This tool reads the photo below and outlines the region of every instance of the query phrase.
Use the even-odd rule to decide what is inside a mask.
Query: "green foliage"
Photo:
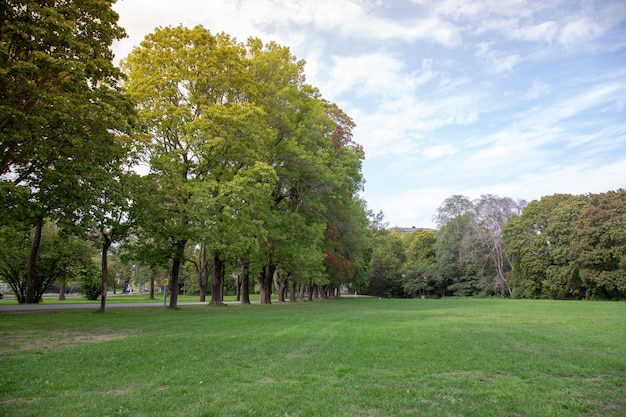
[[[100,278],[97,273],[97,271],[92,271],[92,273],[88,273],[84,274],[82,279],[80,282],[84,295],[88,300],[97,300],[102,294],[102,288]]]
[[[405,295],[402,287],[403,275],[403,265],[405,261],[405,249],[401,238],[399,234],[388,230],[383,230],[374,234],[373,238],[370,275],[367,289],[367,293],[381,297],[402,297]]]
[[[522,201],[515,201],[510,198],[491,195],[483,195],[475,201],[470,201],[467,197],[456,195],[445,200],[439,208],[435,219],[440,227],[435,247],[436,257],[436,267],[435,274],[439,279],[439,295],[449,294],[460,296],[485,295],[505,295],[509,296],[513,293],[514,287],[509,278],[512,267],[511,261],[506,252],[503,231],[510,218],[519,214],[526,202]]]
[[[18,298],[18,302],[23,303],[25,299],[27,279],[28,256],[30,251],[31,243],[30,227],[18,224],[14,224],[11,226],[0,226],[0,279],[10,284],[11,288]]]
[[[574,239],[572,240],[571,249],[579,269],[577,272],[581,287],[585,288],[585,296],[590,297],[616,299],[622,299],[626,297],[626,190],[622,189],[615,191],[590,195],[588,203],[582,210],[573,228]]]
[[[565,195],[553,195],[530,203],[521,216],[511,219],[505,231],[507,251],[516,260],[512,277],[518,287],[517,296],[528,297],[621,299],[626,297],[626,288],[624,284],[626,251],[626,238],[623,232],[626,222],[624,189],[612,192],[579,196]]]
[[[291,280],[325,283],[332,279],[337,285],[354,279],[353,264],[360,262],[359,248],[363,246],[355,236],[363,230],[362,207],[353,200],[362,183],[361,172],[362,149],[351,140],[352,121],[335,105],[322,100],[314,88],[304,84],[303,61],[298,61],[288,49],[274,43],[264,44],[254,37],[243,44],[223,33],[215,34],[199,26],[194,28],[172,27],[160,28],[148,36],[123,62],[128,75],[127,91],[139,105],[139,116],[149,138],[148,150],[151,170],[135,200],[138,215],[143,217],[141,235],[142,253],[164,254],[173,260],[173,271],[178,271],[188,243],[197,243],[204,250],[196,262],[200,283],[206,278],[208,259],[220,267],[213,270],[212,303],[222,302],[218,290],[223,287],[223,265],[244,263],[256,271],[277,269]],[[343,263],[342,273],[324,269],[324,248]],[[347,231],[345,240],[327,239],[330,247],[325,248],[324,231],[336,227]],[[267,275],[261,288],[271,291],[272,276]]]
[[[555,298],[562,298],[575,296],[581,292],[574,277],[573,259],[569,249],[573,239],[572,227],[587,200],[586,196],[554,195],[531,202],[520,216],[512,218],[505,230],[505,239],[508,255],[515,260],[514,267],[511,277],[519,292],[518,296],[534,298],[544,296]]]
[[[131,107],[117,87],[117,81],[121,74],[112,64],[112,53],[109,48],[112,42],[123,37],[125,32],[116,24],[118,15],[111,10],[111,1],[63,2],[52,4],[29,0],[10,0],[1,10],[0,38],[3,42],[0,57],[0,90],[3,91],[0,116],[2,159],[0,174],[4,180],[25,186],[36,185],[44,192],[52,192],[65,175],[107,161],[109,150],[114,143],[112,132],[124,130],[125,118]],[[42,199],[40,204],[50,204],[49,199]]]
[[[471,255],[475,249],[471,244],[471,238],[472,212],[466,212],[457,217],[452,217],[447,224],[441,226],[438,232],[435,248],[437,263],[437,273],[439,280],[437,291],[439,295],[447,295],[449,290],[453,295],[472,295],[478,287],[478,278],[475,274],[472,261],[479,260]]]
[[[38,303],[47,289],[55,283],[91,283],[94,278],[98,280],[97,270],[93,259],[94,252],[89,243],[75,236],[65,235],[52,223],[47,223],[44,228],[41,248],[38,258],[38,268],[35,283],[35,294],[34,301]],[[20,303],[26,302],[27,280],[27,267],[32,241],[32,237],[30,227],[20,227],[15,225],[0,227],[0,278],[4,281],[8,282]]]
[[[435,247],[437,236],[436,231],[426,230],[419,230],[403,234],[403,242],[405,246],[406,261],[404,266],[403,273],[402,287],[407,296],[412,297],[420,296],[424,297],[431,294],[435,288],[436,266]]]
[[[91,181],[99,175],[102,168],[125,157],[125,150],[119,140],[122,134],[131,131],[133,106],[117,85],[122,73],[112,63],[113,54],[110,49],[112,42],[125,36],[124,30],[117,25],[118,16],[112,9],[112,0],[99,0],[56,2],[44,2],[29,0],[9,0],[0,9],[0,92],[0,147],[2,154],[0,177],[2,191],[10,188],[9,200],[0,206],[2,217],[20,223],[33,225],[37,237],[44,218],[54,220],[72,217],[74,210],[93,199]],[[39,246],[36,238],[28,262],[26,302],[36,302],[35,286]]]
[[[26,181],[29,174],[40,172],[43,163],[54,164],[68,157],[76,157],[76,151],[86,151],[95,144],[84,139],[100,140],[99,145],[106,145],[106,141],[95,138],[111,127],[109,118],[115,119],[119,97],[115,92],[116,80],[120,74],[111,62],[113,55],[109,48],[112,42],[125,36],[123,29],[116,25],[118,16],[111,8],[112,1],[96,0],[77,2],[44,2],[29,0],[8,0],[0,10],[2,50],[0,56],[0,89],[3,93],[0,120],[3,156],[0,168],[0,176],[10,171],[17,176],[16,183]],[[93,129],[98,135],[87,133]]]

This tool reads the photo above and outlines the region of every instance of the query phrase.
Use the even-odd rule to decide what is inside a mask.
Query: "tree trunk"
[[[172,270],[170,282],[170,300],[169,309],[176,309],[177,307],[178,285],[178,281],[181,262],[177,257],[173,261],[172,266]]]
[[[305,284],[302,284],[302,282],[299,286],[299,296],[301,301],[305,301],[305,292],[306,288]]]
[[[282,284],[280,284],[278,289],[277,290],[277,296],[278,300],[276,300],[280,303],[284,303],[285,301],[286,286]]]
[[[179,290],[179,280],[180,268],[183,260],[185,247],[186,245],[186,240],[182,240],[177,242],[172,267],[172,271],[170,283],[171,290],[170,293],[170,300],[169,309],[177,309],[177,301]]]
[[[294,280],[290,280],[289,283],[290,297],[289,295],[290,302],[296,302],[296,284]]]
[[[272,291],[273,277],[275,270],[275,265],[271,264],[265,265],[261,273],[261,285],[260,304],[271,304],[271,295]]]
[[[214,255],[212,269],[213,267],[213,276],[211,286],[211,299],[210,303],[213,305],[223,305],[223,292],[224,270],[224,264],[218,255]]]
[[[156,275],[154,268],[154,267],[151,268],[150,285],[150,293],[149,298],[150,300],[154,300],[155,281]]]
[[[323,299],[327,299],[328,297],[328,286],[326,285],[319,285],[319,298]]]
[[[25,297],[25,303],[38,303],[41,299],[41,295],[37,296],[36,285],[36,277],[37,261],[41,244],[43,224],[43,218],[41,217],[37,219],[35,226],[35,233],[34,235],[29,258],[28,265],[27,285]]]
[[[200,291],[200,295],[199,302],[206,302],[206,297],[208,286],[210,270],[209,265],[208,258],[206,252],[206,243],[201,243],[201,252],[199,262],[199,271],[198,275]]]
[[[308,301],[313,301],[314,297],[314,289],[316,288],[315,284],[311,282],[311,283],[308,284]]]
[[[202,283],[202,287],[204,290],[204,294],[201,294],[201,298],[203,299],[199,300],[205,302],[206,298],[206,293],[209,286],[209,277],[212,272],[213,265],[212,263],[209,267],[208,260],[206,260],[205,265],[203,271],[202,278],[203,282]]]
[[[59,301],[63,301],[66,300],[66,286],[65,282],[61,282],[60,284],[59,291]]]
[[[241,262],[242,268],[240,280],[241,280],[241,289],[240,293],[241,297],[241,304],[250,304],[249,291],[249,267],[250,261],[244,258]]]
[[[111,244],[111,240],[106,236],[102,247],[101,256],[102,257],[101,262],[101,295],[100,312],[104,314],[106,306],[106,301],[108,289],[108,251]]]
[[[199,302],[205,302],[206,300],[206,289],[207,287],[203,285],[204,283],[204,277],[203,277],[199,279],[200,285],[200,289]],[[208,277],[207,275],[207,279],[208,281]]]
[[[274,284],[277,292],[278,300],[279,303],[284,303],[285,301],[286,292],[287,286],[287,278],[279,279],[279,274],[274,274]]]

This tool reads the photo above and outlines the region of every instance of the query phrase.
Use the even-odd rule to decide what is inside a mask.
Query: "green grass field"
[[[626,416],[626,303],[468,299],[417,300],[382,300],[366,297],[269,306],[185,307],[175,311],[151,308],[112,309],[101,315],[90,310],[0,314],[0,416],[7,416],[387,416]]]

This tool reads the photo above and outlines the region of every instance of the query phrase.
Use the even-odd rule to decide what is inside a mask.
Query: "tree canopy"
[[[308,297],[335,296],[341,288],[383,296],[405,297],[486,296],[619,299],[626,298],[626,190],[577,196],[558,194],[529,203],[488,194],[474,200],[456,194],[443,201],[434,217],[438,230],[388,229],[383,213],[371,214],[359,194],[365,182],[361,173],[364,150],[353,138],[354,121],[336,104],[325,100],[316,88],[306,83],[303,63],[285,46],[251,37],[243,43],[225,33],[213,33],[202,26],[157,28],[116,67],[110,45],[125,36],[110,0],[60,1],[7,0],[0,7],[0,230],[0,277],[12,287],[20,302],[38,302],[45,290],[56,282],[80,281],[102,295],[100,310],[104,311],[108,286],[109,252],[124,253],[128,271],[149,270],[152,290],[157,276],[171,278],[170,308],[177,308],[178,290],[192,286],[188,277],[193,270],[202,299],[210,292],[212,304],[221,304],[226,290],[235,286],[243,302],[249,302],[248,293],[256,287],[263,303],[271,303],[273,291],[280,300]],[[98,249],[101,260],[100,286],[93,279],[93,250],[85,242]],[[56,250],[51,242],[65,246]]]
[[[45,218],[60,219],[67,217],[76,207],[92,197],[84,192],[95,171],[126,155],[120,149],[120,133],[129,133],[132,122],[133,106],[119,86],[121,71],[112,64],[113,55],[110,49],[112,42],[125,36],[124,30],[117,23],[118,15],[110,8],[113,2],[104,0],[43,2],[30,0],[10,0],[3,3],[0,12],[0,144],[1,151],[0,176],[2,193],[8,197],[1,207],[11,213],[1,213],[2,217],[33,226],[34,233],[28,262],[26,302],[37,302],[37,262]]]
[[[351,140],[352,121],[337,106],[322,99],[314,88],[304,83],[303,63],[292,56],[288,49],[274,43],[264,44],[259,39],[250,39],[244,44],[223,33],[213,34],[202,26],[192,28],[176,27],[160,28],[146,38],[122,63],[128,77],[127,92],[137,104],[140,121],[148,138],[147,144],[150,172],[144,179],[144,192],[137,196],[136,204],[145,215],[140,232],[142,242],[160,242],[156,246],[172,260],[172,309],[176,306],[178,277],[188,244],[197,242],[212,260],[211,302],[221,304],[225,263],[242,263],[259,272],[262,302],[269,302],[273,284],[279,275],[293,281],[326,283],[330,280],[324,277],[324,232],[339,222],[348,227],[350,216],[364,217],[363,207],[353,200],[360,188],[362,149]],[[349,264],[357,255],[341,251],[342,263]],[[334,275],[343,280],[352,279],[353,273]]]

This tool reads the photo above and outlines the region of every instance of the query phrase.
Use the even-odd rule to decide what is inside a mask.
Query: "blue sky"
[[[390,226],[434,227],[432,218],[440,204],[448,197],[458,193],[474,199],[485,193],[531,201],[555,193],[581,194],[626,188],[626,1],[528,0],[209,0],[119,0],[114,7],[130,37],[113,45],[117,60],[122,58],[157,26],[201,24],[215,33],[223,31],[244,42],[250,35],[288,46],[296,57],[306,60],[307,82],[317,87],[325,98],[338,104],[356,123],[354,139],[365,147],[366,157],[362,170],[366,181],[363,197],[374,212],[383,211]]]

